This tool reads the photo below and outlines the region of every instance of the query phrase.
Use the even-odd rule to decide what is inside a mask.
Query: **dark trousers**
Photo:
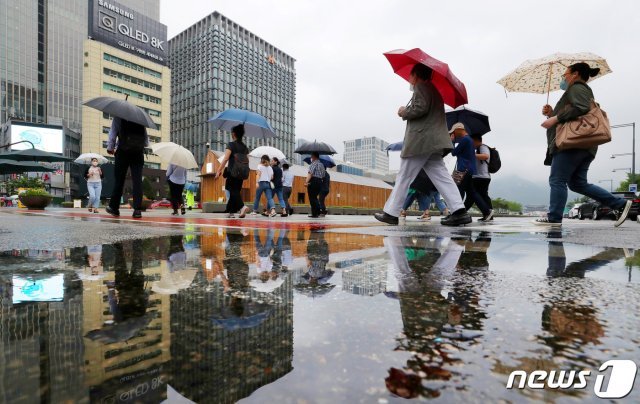
[[[182,195],[184,188],[185,184],[177,184],[172,182],[171,180],[167,179],[167,182],[169,186],[172,207],[176,212],[183,204],[183,199]]]
[[[115,182],[109,205],[112,210],[119,210],[121,200],[125,181],[128,170],[130,169],[131,173],[133,200],[133,209],[140,211],[142,202],[142,171],[144,164],[144,155],[142,151],[138,152],[132,152],[128,151],[116,150],[114,168]]]
[[[322,180],[314,176],[309,183],[307,190],[310,202],[312,216],[319,216],[320,212],[321,212],[320,207],[320,203],[318,198],[322,188]]]
[[[327,212],[326,206],[325,204],[325,200],[329,193],[329,190],[321,190],[319,194],[319,201],[320,211],[322,214],[326,214]]]
[[[225,189],[229,191],[229,198],[226,209],[225,213],[236,213],[244,207],[244,203],[242,199],[241,192],[243,181],[239,179],[231,177],[227,177],[225,184]]]
[[[458,186],[459,191],[462,198],[466,196],[465,203],[465,207],[472,206],[474,202],[485,217],[489,214],[490,208],[486,203],[479,195],[475,189],[473,183],[471,174],[467,173],[462,182]]]
[[[478,198],[482,199],[486,205],[489,209],[493,209],[492,202],[489,196],[488,191],[491,180],[490,178],[472,178],[472,184]],[[475,201],[468,198],[465,201],[465,208],[468,210],[473,205]]]
[[[291,196],[292,192],[292,188],[290,187],[283,187],[283,194],[286,206],[287,213],[288,212],[290,212],[292,208],[291,207],[289,200]]]

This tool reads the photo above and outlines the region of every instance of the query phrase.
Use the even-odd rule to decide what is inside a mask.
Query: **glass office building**
[[[221,14],[214,12],[176,36],[169,40],[169,66],[172,72],[171,117],[171,140],[193,151],[198,162],[203,162],[208,149],[207,144],[214,150],[223,150],[230,139],[229,133],[214,131],[208,119],[220,112],[230,108],[241,108],[256,112],[266,117],[275,129],[277,137],[270,139],[246,139],[250,148],[267,144],[283,151],[288,158],[293,158],[295,126],[295,86],[296,82],[295,59]]]
[[[344,160],[353,163],[360,165],[368,169],[389,172],[389,157],[386,149],[390,143],[376,137],[365,137],[358,139],[344,141]]]

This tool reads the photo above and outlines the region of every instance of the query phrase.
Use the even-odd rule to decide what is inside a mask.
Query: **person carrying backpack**
[[[142,125],[116,117],[114,117],[109,134],[107,148],[107,153],[115,156],[114,172],[115,178],[115,182],[109,205],[105,208],[106,212],[115,217],[120,217],[120,201],[122,197],[127,171],[131,171],[132,190],[133,198],[133,218],[141,218],[142,192],[142,171],[144,164],[144,150],[149,144],[146,128]]]
[[[233,218],[235,213],[240,212],[239,218],[245,218],[248,208],[242,200],[241,191],[244,180],[249,177],[248,147],[243,142],[243,137],[245,132],[243,124],[241,124],[232,128],[231,133],[232,141],[228,143],[223,159],[216,174],[216,178],[222,176],[226,178],[225,185],[225,189],[230,193],[225,211],[229,218]]]
[[[476,174],[473,174],[472,179],[472,185],[476,192],[477,197],[483,200],[486,206],[493,210],[493,205],[488,193],[489,187],[491,180],[490,168],[491,154],[491,150],[487,145],[483,144],[482,136],[473,134],[471,136],[476,152]],[[465,201],[465,208],[468,210],[476,202],[471,198],[467,198]],[[478,220],[482,222],[486,221],[484,217]],[[492,216],[487,220],[493,220],[493,216]]]

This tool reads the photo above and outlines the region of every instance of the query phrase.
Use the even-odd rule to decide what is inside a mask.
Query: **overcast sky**
[[[539,58],[556,52],[592,52],[606,58],[613,72],[593,82],[592,87],[597,99],[609,114],[612,124],[640,121],[639,103],[640,85],[632,73],[640,71],[639,50],[640,2],[631,0],[601,1],[534,1],[522,2],[463,0],[453,2],[420,0],[410,1],[375,0],[340,1],[274,0],[161,0],[161,21],[167,25],[169,39],[212,12],[218,11],[297,59],[296,136],[310,140],[319,139],[329,141],[339,152],[343,150],[342,140],[365,136],[376,136],[391,142],[403,140],[404,124],[396,115],[397,108],[407,102],[411,95],[407,82],[393,73],[382,53],[393,49],[418,47],[433,56],[448,63],[453,72],[465,83],[469,97],[469,107],[485,112],[490,116],[492,131],[485,136],[485,142],[500,149],[503,163],[502,173],[510,171],[538,182],[548,178],[548,169],[542,165],[546,143],[544,130],[539,126],[542,121],[541,108],[546,101],[546,95],[511,93],[506,96],[503,88],[495,82],[527,59]],[[626,177],[624,172],[613,173],[611,169],[631,167],[631,156],[609,159],[612,153],[631,152],[631,128],[613,130],[613,142],[601,147],[590,173],[591,181],[614,179],[615,183]],[[562,92],[551,93],[550,103],[554,105]],[[397,156],[392,163],[392,169],[398,165]]]

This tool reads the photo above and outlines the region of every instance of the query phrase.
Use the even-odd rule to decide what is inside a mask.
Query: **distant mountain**
[[[515,175],[504,175],[498,173],[492,177],[489,193],[492,198],[499,197],[504,199],[518,202],[524,205],[548,205],[549,201],[549,187],[547,182],[534,182]],[[568,201],[575,200],[579,195],[569,191]]]

